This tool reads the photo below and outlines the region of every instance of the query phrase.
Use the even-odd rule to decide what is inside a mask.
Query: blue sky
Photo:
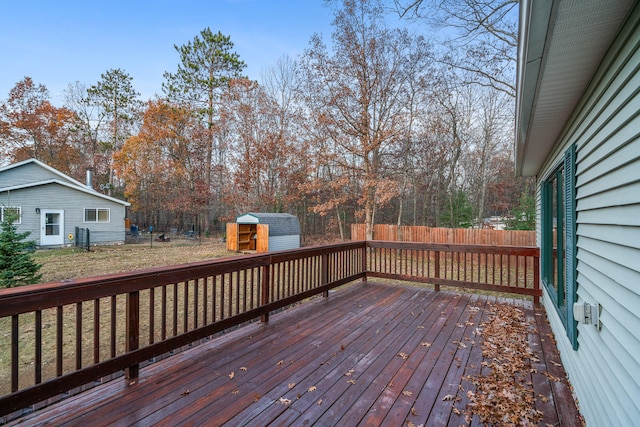
[[[86,0],[0,0],[0,100],[6,100],[12,87],[26,76],[49,89],[52,102],[58,106],[62,105],[63,91],[69,83],[79,81],[88,86],[96,83],[100,78],[100,74],[112,68],[120,68],[133,77],[133,84],[144,100],[162,93],[163,72],[176,70],[179,59],[173,45],[184,45],[207,27],[231,37],[237,52],[247,65],[245,72],[251,79],[260,80],[261,71],[273,65],[283,55],[295,57],[304,51],[312,34],[320,32],[328,43],[330,37],[332,14],[322,0]]]

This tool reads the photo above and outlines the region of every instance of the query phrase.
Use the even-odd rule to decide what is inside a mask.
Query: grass
[[[75,248],[68,248],[37,251],[34,255],[35,261],[41,264],[42,282],[52,282],[164,266],[235,256],[239,254],[226,250],[226,244],[216,239],[204,239],[199,241],[154,242],[153,247],[148,243],[111,246],[92,247],[90,252]],[[19,375],[21,388],[33,384],[34,378],[33,352],[35,339],[34,313],[19,316]],[[43,380],[55,377],[55,339],[56,309],[50,309],[42,311],[42,323],[43,359],[42,368]],[[64,372],[73,371],[75,367],[76,305],[70,305],[63,308],[63,346]],[[0,395],[10,392],[10,356],[11,318],[2,318],[0,322]],[[93,303],[87,302],[82,307],[82,366],[92,364],[93,352]],[[100,347],[101,359],[108,358],[110,332],[109,321],[111,310],[109,299],[100,299],[100,334]],[[119,295],[117,307],[118,329],[124,330],[124,295]],[[178,306],[182,317],[184,285],[177,288]],[[148,305],[142,309],[142,330],[149,324]],[[124,335],[119,330],[117,344],[118,354],[124,351]],[[148,299],[148,290],[141,294],[143,300]],[[191,290],[190,300],[193,298],[193,283],[189,283]],[[171,288],[168,304],[173,305]],[[174,325],[179,331],[182,325]],[[159,301],[159,294],[154,298]]]
[[[90,252],[75,248],[69,248],[37,251],[34,255],[35,261],[42,265],[41,272],[43,282],[58,281],[121,272],[125,272],[155,267],[166,266],[233,256],[238,254],[226,250],[226,244],[216,239],[204,239],[200,241],[154,242],[153,247],[149,244],[128,244],[124,245],[93,247]]]

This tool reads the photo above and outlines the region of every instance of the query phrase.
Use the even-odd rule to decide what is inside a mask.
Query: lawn
[[[35,261],[41,264],[42,282],[58,281],[121,272],[200,261],[239,255],[226,250],[226,244],[218,239],[203,239],[199,241],[195,240],[189,241],[182,240],[167,242],[158,242],[142,244],[132,244],[92,247],[90,252],[76,248],[40,250],[34,254]]]

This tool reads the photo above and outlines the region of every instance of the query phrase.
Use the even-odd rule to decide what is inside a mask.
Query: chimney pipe
[[[92,182],[92,169],[90,168],[86,170],[86,186],[90,188],[91,189],[93,189]]]

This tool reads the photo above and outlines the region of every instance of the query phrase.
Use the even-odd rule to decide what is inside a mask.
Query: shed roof
[[[263,224],[269,224],[269,236],[300,235],[300,226],[298,218],[293,215],[285,213],[260,213],[251,212],[241,215],[236,218],[236,223]]]

